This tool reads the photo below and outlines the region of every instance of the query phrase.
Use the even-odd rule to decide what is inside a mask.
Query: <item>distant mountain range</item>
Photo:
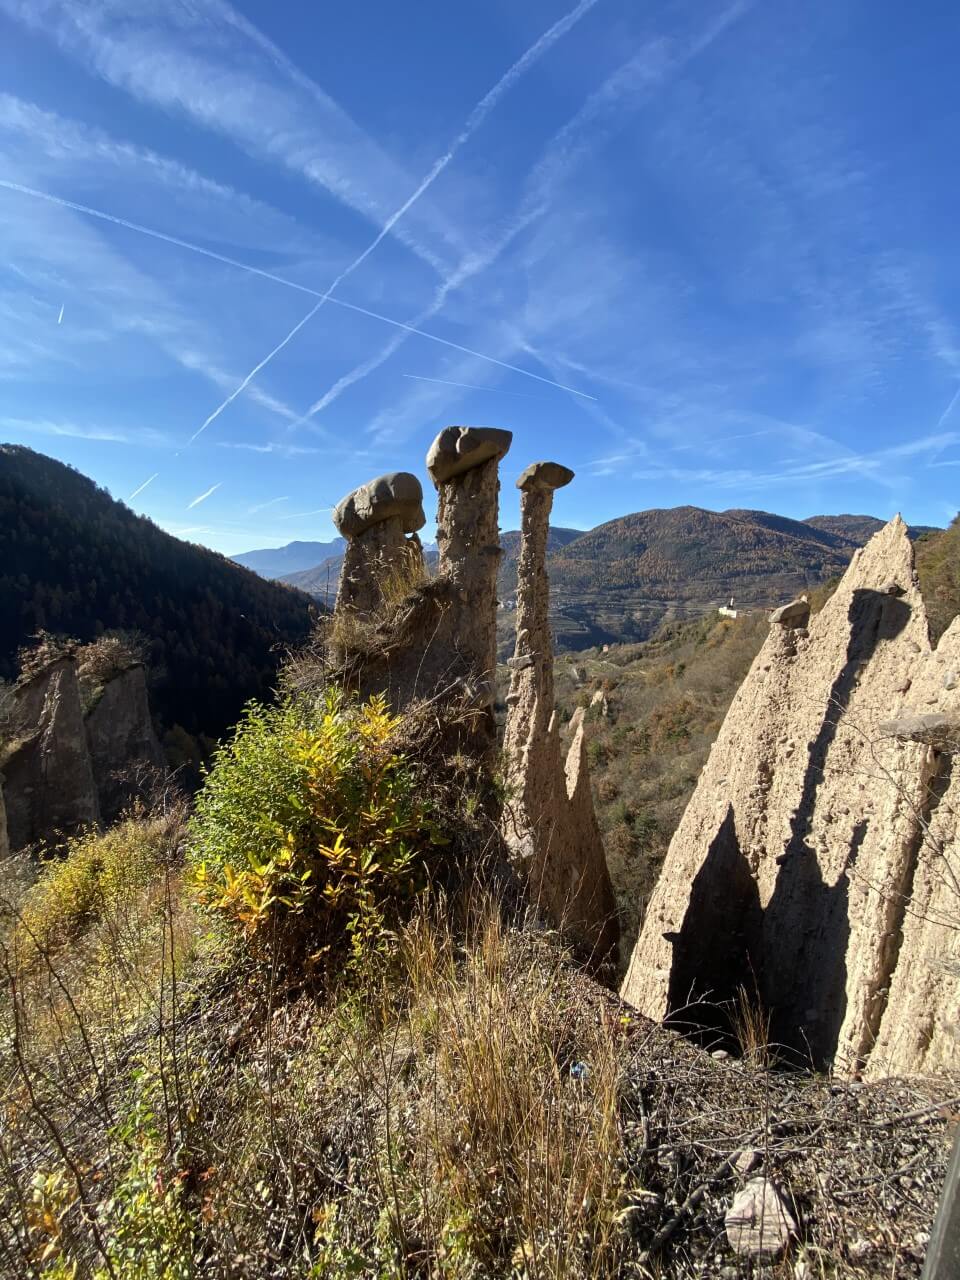
[[[336,538],[328,542],[294,541],[278,548],[257,549],[230,557],[235,562],[254,571],[263,577],[273,579],[285,578],[298,572],[314,568],[329,557],[341,555],[345,545],[343,538]]]
[[[235,723],[247,699],[269,697],[283,652],[306,641],[317,609],[310,597],[279,583],[267,581],[219,554],[173,537],[134,512],[71,467],[21,446],[0,444],[0,677],[13,678],[17,671],[17,650],[41,630],[89,642],[108,630],[134,630],[146,638],[152,683],[151,698],[162,728],[204,738],[217,738]]]
[[[742,509],[718,512],[687,506],[638,512],[609,521],[589,531],[552,527],[548,547],[554,621],[560,647],[581,647],[599,642],[646,639],[665,619],[698,615],[733,598],[739,607],[772,606],[841,574],[852,556],[885,522],[873,516],[848,514],[816,516],[800,521],[768,512]],[[342,554],[328,553],[311,568],[283,574],[281,579],[331,604],[336,593]],[[503,548],[499,585],[500,596],[509,609],[515,591],[520,532],[508,530],[500,535]],[[427,547],[428,562],[436,553]],[[916,537],[925,527],[911,530]]]

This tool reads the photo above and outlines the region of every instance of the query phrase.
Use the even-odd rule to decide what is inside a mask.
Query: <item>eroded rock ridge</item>
[[[146,772],[163,770],[163,758],[150,716],[144,668],[133,664],[106,681],[93,705],[84,712],[75,655],[65,653],[14,688],[14,717],[18,728],[13,742],[8,743],[2,765],[2,802],[0,806],[0,854],[33,845],[52,842],[86,828],[112,821],[143,788]]]
[[[954,762],[960,739],[960,622],[955,622],[933,650],[906,527],[898,516],[855,555],[835,594],[812,619],[804,600],[775,613],[768,637],[733,702],[671,844],[622,988],[624,997],[652,1018],[724,1025],[724,1009],[743,992],[770,1014],[770,1037],[803,1060],[847,1074],[933,1073],[954,1066],[960,995],[960,903],[957,842],[960,784]]]

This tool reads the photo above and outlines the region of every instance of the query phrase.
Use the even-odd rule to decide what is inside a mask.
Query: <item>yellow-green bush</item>
[[[70,941],[107,913],[117,914],[157,883],[171,841],[171,823],[164,819],[135,820],[131,818],[120,823],[105,833],[91,831],[70,841],[65,857],[49,862],[27,895],[22,907],[18,933],[27,951],[38,948],[54,949]]]
[[[400,720],[389,713],[381,696],[361,704],[336,690],[319,697],[287,697],[274,707],[249,706],[232,740],[221,748],[197,798],[191,833],[193,880],[202,902],[243,933],[253,952],[317,961],[349,943],[356,956],[384,933],[387,905],[412,897],[426,884],[432,857],[440,841],[409,761],[392,744]]]

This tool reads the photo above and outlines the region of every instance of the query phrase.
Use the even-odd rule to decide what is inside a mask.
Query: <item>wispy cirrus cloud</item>
[[[73,189],[100,190],[109,188],[113,199],[150,207],[154,216],[190,225],[195,236],[208,235],[213,241],[251,248],[270,244],[274,253],[293,255],[316,251],[326,239],[298,224],[295,218],[231,185],[210,178],[179,160],[110,133],[99,127],[66,116],[9,93],[0,92],[0,151],[9,167],[27,167],[38,182],[55,181]]]
[[[681,483],[708,484],[717,489],[757,490],[775,488],[787,483],[816,483],[856,475],[891,491],[899,490],[903,479],[891,464],[900,463],[912,458],[934,458],[943,450],[960,441],[960,432],[936,433],[914,440],[872,451],[848,451],[842,456],[810,462],[790,462],[764,470],[744,467],[718,468],[685,468],[667,465],[653,465],[632,471],[634,480],[652,481],[665,480]]]
[[[16,417],[3,417],[0,422],[4,429],[14,432],[133,446],[157,448],[169,447],[172,439],[164,433],[150,428],[120,428],[98,425],[89,425],[60,420],[40,419]]]
[[[380,227],[415,186],[400,163],[382,149],[331,96],[296,68],[289,58],[243,16],[220,0],[204,0],[172,10],[163,4],[142,3],[132,11],[126,0],[106,0],[94,7],[67,0],[0,0],[0,10],[51,40],[82,65],[137,100],[190,119],[261,160],[281,165]],[[438,271],[445,270],[444,260],[430,245],[457,243],[457,233],[436,211],[424,209],[412,226],[407,220],[390,233]]]
[[[207,500],[214,493],[221,487],[223,482],[222,481],[214,484],[208,489],[190,501],[187,505],[186,509],[191,510]]]

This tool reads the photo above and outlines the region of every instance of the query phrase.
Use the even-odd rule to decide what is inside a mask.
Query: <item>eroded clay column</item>
[[[434,441],[427,456],[427,468],[438,490],[437,540],[439,555],[438,571],[459,586],[465,604],[455,641],[461,656],[477,679],[493,681],[496,664],[497,571],[501,554],[498,523],[499,461],[508,451],[513,433],[501,429],[450,426],[442,431]]]
[[[532,900],[552,923],[578,941],[598,968],[615,955],[618,939],[615,903],[591,796],[582,709],[576,714],[566,765],[562,759],[558,723],[554,707],[553,649],[549,623],[549,584],[546,563],[549,523],[554,491],[573,480],[573,472],[557,463],[541,462],[529,466],[520,477],[522,524],[517,580],[517,635],[504,740],[509,797],[504,809],[503,834],[515,866],[524,878]]]
[[[554,704],[553,651],[549,623],[549,585],[546,563],[549,522],[555,490],[570,483],[575,476],[572,470],[554,462],[537,462],[528,467],[518,479],[517,486],[521,491],[521,540],[517,572],[516,644],[514,657],[509,664],[512,669],[505,747],[508,753],[520,751],[529,742],[535,741],[547,728]]]
[[[347,539],[336,602],[336,612],[375,613],[383,604],[382,584],[386,573],[399,570],[407,557],[422,558],[422,551],[416,533],[425,523],[422,488],[418,478],[410,473],[400,472],[383,475],[361,486],[342,500],[334,510],[333,519],[338,531]]]

